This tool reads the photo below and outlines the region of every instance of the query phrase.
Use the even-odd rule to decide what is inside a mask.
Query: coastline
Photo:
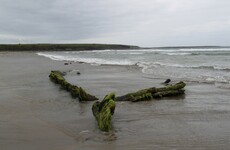
[[[139,49],[139,47],[137,46],[130,45],[112,44],[48,44],[43,43],[39,44],[0,44],[0,52],[3,51],[10,51],[8,52],[16,51],[20,52],[23,51],[30,52],[30,51],[34,52],[39,51],[85,51],[96,50],[115,49]]]
[[[145,78],[140,69],[133,66],[94,66],[87,64],[73,63],[65,66],[63,61],[56,61],[37,55],[32,52],[0,52],[0,66],[1,70],[0,79],[0,91],[1,99],[0,104],[1,138],[0,144],[2,149],[36,149],[62,150],[81,149],[104,149],[108,148],[121,149],[173,149],[228,149],[230,140],[230,103],[228,99],[230,95],[228,89],[219,89],[211,84],[195,83],[191,83],[186,86],[186,97],[165,99],[161,101],[153,101],[137,103],[123,102],[118,103],[113,120],[114,128],[114,133],[109,135],[103,134],[98,130],[91,111],[92,102],[80,103],[76,99],[72,99],[70,95],[51,82],[50,83],[48,76],[51,70],[71,71],[65,78],[70,82],[81,86],[92,94],[102,98],[109,92],[113,91],[120,95],[140,89],[155,86],[159,87],[162,80],[156,79]],[[79,76],[70,70],[79,70],[82,74]]]

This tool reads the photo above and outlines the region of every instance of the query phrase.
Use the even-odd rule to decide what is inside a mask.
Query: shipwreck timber
[[[60,84],[61,87],[67,91],[69,91],[71,93],[72,97],[77,98],[81,101],[91,101],[98,100],[98,98],[94,96],[89,94],[82,88],[75,85],[73,85],[66,81],[64,77],[63,76],[62,72],[58,71],[51,71],[50,75],[49,76],[51,80],[52,81],[56,83],[56,84]]]
[[[149,88],[140,90],[132,93],[129,93],[125,95],[116,97],[115,93],[111,93],[105,96],[103,100],[101,102],[97,101],[93,103],[92,110],[93,114],[97,121],[98,126],[100,130],[107,132],[111,130],[112,130],[112,117],[114,113],[116,105],[115,101],[130,101],[132,102],[147,101],[155,99],[159,99],[165,97],[172,97],[178,95],[183,95],[185,91],[184,88],[187,85],[182,81],[172,85],[167,85],[163,87],[158,88],[154,87]],[[79,101],[91,101],[98,100],[98,98],[92,95],[87,93],[84,89],[75,85],[73,85],[66,81],[64,77],[62,76],[66,75],[59,71],[51,71],[50,75],[49,76],[51,80],[57,84],[60,84],[61,87],[67,91],[70,92],[73,97],[79,99]]]
[[[151,100],[155,99],[159,99],[165,97],[170,97],[184,94],[185,91],[184,88],[187,85],[182,81],[172,85],[168,85],[159,88],[153,87],[147,89],[143,89],[132,93],[129,93],[125,95],[116,97],[115,100],[116,101],[130,101],[134,102]],[[98,100],[98,98],[88,93],[82,88],[75,85],[73,85],[66,81],[64,77],[63,78],[63,73],[59,71],[51,71],[50,75],[49,76],[51,80],[52,81],[58,84],[60,84],[62,88],[70,92],[73,97],[75,98],[79,98],[80,101],[91,101]]]
[[[97,121],[98,125],[100,129],[101,130],[107,132],[111,130],[112,128],[112,116],[114,113],[116,105],[115,100],[115,93],[111,93],[107,95],[106,95],[104,99],[100,102],[98,101],[93,104],[92,109],[93,114]]]
[[[158,99],[163,97],[167,97],[179,95],[184,94],[184,90],[185,91],[183,88],[187,85],[185,83],[181,81],[182,82],[177,83],[173,85],[168,85],[164,87],[159,88],[153,87],[147,89],[143,89],[136,92],[130,93],[127,94],[122,96],[116,97],[116,101],[130,101],[134,102],[150,100],[154,99]]]

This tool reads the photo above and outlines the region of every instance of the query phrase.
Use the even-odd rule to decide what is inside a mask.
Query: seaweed
[[[111,130],[112,130],[112,115],[113,115],[115,110],[116,104],[114,100],[115,100],[115,93],[111,93],[107,95],[106,95],[104,99],[100,102],[98,101],[93,103],[92,110],[93,114],[96,119],[100,130],[107,132]]]
[[[91,101],[98,100],[98,98],[94,96],[89,94],[81,87],[79,87],[75,85],[73,85],[66,81],[62,74],[62,72],[58,71],[51,71],[50,75],[49,76],[51,80],[52,81],[57,84],[60,84],[61,87],[67,91],[69,91],[71,94],[73,98],[78,98],[80,102],[81,101]]]
[[[174,96],[184,94],[185,89],[184,91],[183,89],[186,85],[185,83],[181,81],[173,85],[168,85],[164,87],[156,88],[157,87],[152,87],[147,89],[143,89],[136,92],[130,93],[127,94],[122,96],[116,97],[116,101],[130,101],[135,102],[142,101],[151,100],[155,98],[160,99],[158,98]]]

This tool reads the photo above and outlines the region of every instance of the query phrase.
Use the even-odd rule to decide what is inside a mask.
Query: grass
[[[93,50],[97,50],[114,49],[137,49],[140,47],[136,46],[126,45],[108,44],[0,44],[0,51],[78,51]]]

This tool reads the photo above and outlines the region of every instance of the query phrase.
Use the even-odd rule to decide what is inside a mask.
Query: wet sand
[[[0,66],[1,70],[0,77],[0,148],[6,150],[38,150],[42,149],[57,150],[75,150],[80,149],[84,150],[99,149],[171,149],[229,149],[230,143],[230,96],[229,89],[223,89],[217,88],[212,84],[187,83],[185,96],[161,100],[136,103],[126,102],[118,102],[113,119],[114,129],[113,133],[106,134],[99,131],[91,111],[92,102],[80,103],[76,99],[72,99],[70,95],[51,82],[48,77],[50,70],[61,70],[67,72],[66,79],[72,83],[81,86],[89,92],[101,98],[109,92],[113,91],[120,95],[140,89],[155,86],[160,86],[162,80],[142,74],[140,70],[134,66],[94,66],[86,64],[73,63],[69,65],[64,65],[64,62],[51,60],[47,58],[39,56],[33,53],[23,52],[15,52],[13,53],[5,52],[0,54]],[[82,74],[77,76],[75,70],[79,70]]]

